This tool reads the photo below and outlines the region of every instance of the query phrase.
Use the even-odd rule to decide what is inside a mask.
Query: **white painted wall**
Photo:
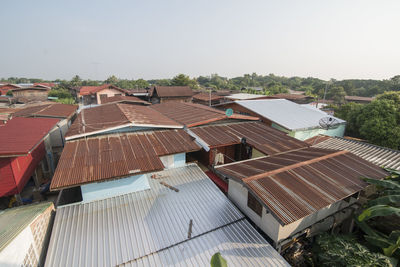
[[[309,227],[319,221],[355,203],[358,200],[352,197],[350,203],[343,200],[337,202],[303,218],[290,224],[283,226],[272,215],[266,211],[265,207],[263,206],[262,217],[259,216],[251,209],[247,205],[248,190],[241,184],[229,178],[228,196],[235,204],[245,214],[261,229],[276,243],[277,243]]]
[[[184,153],[178,153],[180,154],[176,154],[159,157],[166,169],[171,168],[175,168],[185,166],[186,162],[186,154]]]
[[[142,174],[110,181],[95,183],[86,184],[81,186],[81,190],[82,194],[83,202],[90,202],[96,200],[104,199],[116,196],[130,193],[145,190],[150,189],[150,187],[147,176],[146,174]]]
[[[96,93],[97,101],[98,104],[101,104],[100,95],[107,95],[107,97],[111,97],[119,94],[124,95],[126,95],[122,92],[114,89],[107,88],[105,89],[104,89]]]
[[[18,266],[23,266],[24,259],[28,252],[30,246],[34,244],[34,240],[29,224],[24,230],[19,233],[0,253],[0,266],[5,267]],[[37,260],[39,261],[39,257],[36,253]],[[36,248],[35,251],[36,252]]]

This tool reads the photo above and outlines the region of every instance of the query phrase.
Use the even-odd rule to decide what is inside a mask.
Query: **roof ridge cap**
[[[344,154],[350,153],[346,150],[341,150],[343,151],[339,151],[322,156],[308,160],[285,166],[281,168],[266,172],[259,174],[254,175],[243,179],[243,182],[246,183],[273,175],[289,170],[299,167],[314,163],[334,157]]]

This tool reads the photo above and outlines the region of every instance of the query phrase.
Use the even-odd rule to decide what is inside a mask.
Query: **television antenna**
[[[326,130],[338,128],[340,123],[336,118],[329,116],[325,117],[324,117],[319,120],[319,124],[321,128]]]

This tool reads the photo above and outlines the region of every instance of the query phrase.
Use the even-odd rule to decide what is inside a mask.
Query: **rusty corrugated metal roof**
[[[74,115],[78,107],[77,105],[64,104],[58,103],[52,103],[54,104],[37,105],[24,108],[18,111],[13,114],[14,117],[51,117],[64,118],[68,118]]]
[[[306,148],[302,150],[289,152],[278,155],[224,165],[216,167],[217,173],[232,178],[241,180],[244,184],[266,207],[283,226],[296,221],[351,195],[364,189],[367,183],[359,178],[364,177],[380,179],[388,175],[381,168],[346,151],[336,151],[313,148]]]
[[[182,125],[170,119],[159,112],[147,106],[143,106],[127,104],[111,103],[112,104],[103,105],[87,109],[83,109],[79,114],[77,118],[71,126],[66,135],[66,139],[69,140],[86,136],[97,134],[115,129],[132,126],[141,126],[159,128],[183,128]]]
[[[193,99],[204,101],[209,101],[210,99],[210,94],[205,92],[200,92],[202,93],[195,94],[193,97]],[[215,100],[219,100],[224,98],[223,96],[215,95],[217,94],[213,93],[211,95],[211,101]]]
[[[116,95],[117,96],[108,97],[101,100],[102,104],[113,103],[135,103],[145,105],[150,105],[150,103],[139,98],[134,96],[130,96]]]
[[[154,86],[152,89],[151,95],[153,95],[155,91],[159,97],[188,97],[193,96],[194,92],[192,90],[189,86]]]
[[[150,107],[160,112],[170,118],[188,127],[192,127],[218,121],[229,119],[256,120],[259,118],[237,114],[234,114],[230,116],[226,116],[225,112],[203,105],[199,104],[178,102],[167,102],[164,103],[153,105]]]
[[[195,151],[201,149],[190,136],[182,130],[169,130],[165,131],[160,131],[110,135],[70,141],[66,143],[51,184],[51,190],[57,190],[63,188],[94,182],[159,170],[164,169],[164,167],[158,156]]]
[[[242,122],[238,123],[235,123],[197,127],[191,128],[190,130],[211,148],[221,146],[225,146],[240,143],[242,138],[246,138],[247,143],[263,153],[270,155],[290,150],[302,148],[308,146],[306,143],[291,137],[280,131],[266,125],[260,122]]]

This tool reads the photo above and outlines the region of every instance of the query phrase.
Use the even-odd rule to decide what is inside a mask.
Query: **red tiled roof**
[[[304,148],[304,149],[261,158],[218,166],[216,168],[217,173],[227,177],[237,179],[243,182],[250,192],[258,198],[282,225],[286,225],[296,221],[364,189],[368,184],[359,178],[366,177],[377,179],[382,179],[388,174],[377,166],[346,151],[337,151],[313,148]]]
[[[237,114],[233,114],[231,117],[226,116],[225,112],[204,105],[191,103],[173,102],[166,102],[168,103],[155,104],[150,107],[160,112],[170,118],[189,127],[195,127],[193,126],[203,125],[211,122],[224,120],[229,119],[255,120],[259,120],[259,118]]]
[[[80,87],[79,92],[80,95],[89,95],[97,93],[97,92],[107,88],[111,88],[122,92],[125,93],[126,93],[126,90],[120,88],[110,84],[102,84],[104,85],[96,86],[84,86]]]
[[[162,131],[133,133],[125,134],[111,135],[81,139],[67,142],[63,151],[51,184],[51,190],[57,190],[63,188],[75,186],[87,183],[95,182],[124,177],[164,169],[164,166],[158,156],[195,151],[201,149],[189,135],[182,130],[168,130]]]
[[[19,117],[9,120],[6,125],[5,125],[0,128],[0,156],[15,155],[25,155],[31,152],[41,141],[58,122],[58,119],[46,118],[22,118]]]
[[[102,99],[102,104],[113,103],[134,103],[146,105],[150,105],[150,103],[133,96],[126,96],[119,95],[115,96],[109,97]]]
[[[210,99],[210,94],[208,93],[200,93],[195,95],[194,94],[193,99],[204,101],[209,101]],[[219,100],[224,98],[223,96],[215,95],[216,94],[211,94],[211,101]]]
[[[282,132],[260,122],[242,122],[236,123],[204,126],[191,128],[190,131],[200,138],[211,148],[236,144],[240,144],[243,137],[246,138],[246,142],[253,147],[265,154],[271,155],[291,150],[308,147],[306,143],[291,137]]]
[[[81,137],[95,134],[114,129],[137,126],[145,126],[157,128],[183,128],[182,125],[170,119],[157,111],[152,109],[148,106],[135,105],[127,104],[112,103],[82,110],[70,128],[66,135],[67,140]]]
[[[194,92],[192,90],[189,86],[155,86],[152,90],[151,95],[153,95],[155,90],[159,97],[188,97],[193,96]]]
[[[19,91],[30,90],[45,91],[50,91],[51,89],[52,88],[45,86],[47,87],[43,87],[39,86],[37,87],[25,87],[12,89],[12,91]]]
[[[55,104],[38,105],[27,107],[22,109],[18,111],[13,114],[14,117],[49,117],[68,118],[72,116],[76,111],[78,107],[77,105],[73,105],[57,103],[53,103]]]

